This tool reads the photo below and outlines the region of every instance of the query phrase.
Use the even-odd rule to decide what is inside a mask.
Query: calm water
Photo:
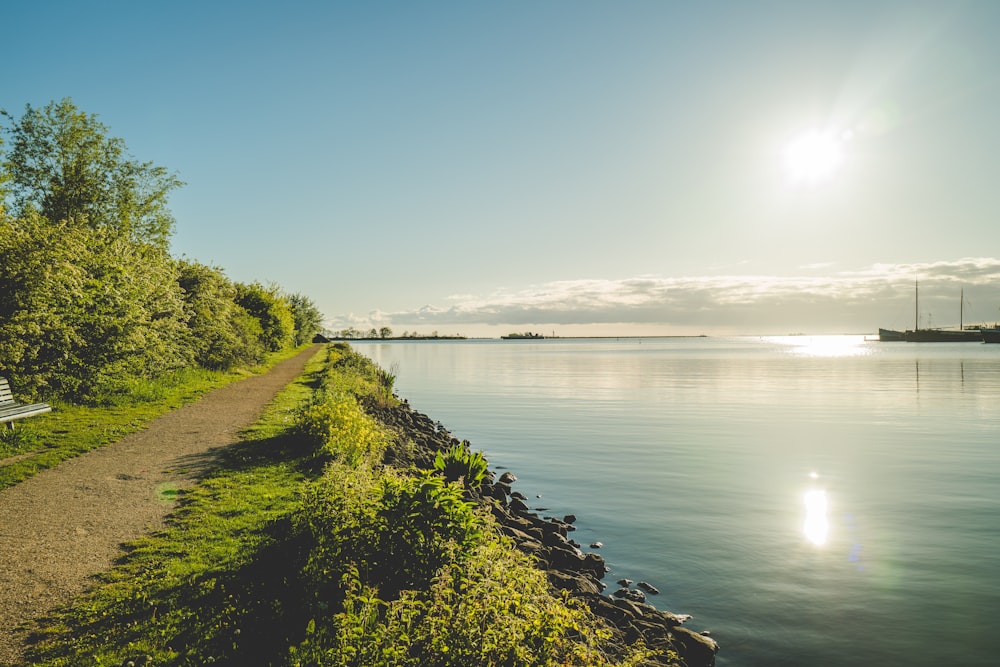
[[[600,541],[612,571],[607,582],[623,577],[651,582],[663,592],[650,600],[662,608],[693,615],[691,629],[708,630],[722,644],[718,665],[1000,665],[1000,481],[1000,345],[878,343],[840,336],[822,337],[425,342],[355,345],[385,368],[398,362],[398,390],[410,403],[483,451],[494,467],[510,468],[519,478],[516,487],[548,515],[578,514],[577,542]]]

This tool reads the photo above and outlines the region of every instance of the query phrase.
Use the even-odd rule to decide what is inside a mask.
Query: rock
[[[576,522],[577,518],[574,514],[568,514],[563,518],[563,522],[564,522],[568,524],[572,524]]]
[[[601,590],[600,583],[593,580],[585,576],[577,576],[553,570],[549,570],[547,574],[550,582],[555,588],[590,594],[599,594]]]
[[[616,581],[620,586],[626,587],[630,586],[634,582],[633,581],[629,579],[623,578]]]
[[[531,510],[524,502],[524,501],[518,498],[513,498],[509,504],[510,509],[515,512],[527,512]]]
[[[499,480],[501,483],[510,484],[517,481],[517,477],[512,473],[508,471],[508,472],[503,473]]]
[[[510,495],[514,498],[521,499],[519,500],[525,501],[527,500],[527,496],[526,496],[522,493],[518,491],[513,491]]]
[[[650,594],[657,595],[661,592],[657,588],[648,583],[644,581],[637,582],[637,586],[645,591]]]
[[[644,603],[646,600],[646,595],[641,590],[635,589],[619,589],[627,591],[622,597],[627,600],[637,603]]]
[[[674,641],[678,644],[685,659],[685,664],[689,667],[713,667],[715,663],[715,655],[719,649],[718,643],[713,639],[687,629],[681,626],[677,626],[671,630]]]
[[[599,580],[604,576],[606,569],[606,565],[602,556],[592,553],[584,554],[584,560],[581,569],[585,572],[590,573],[594,578]]]
[[[628,622],[633,615],[604,596],[595,596],[588,599],[590,608],[595,615],[610,621],[613,625],[618,626]]]
[[[602,542],[597,541],[590,544],[589,547],[593,549],[599,549],[603,547],[604,546]]]
[[[629,615],[633,618],[641,618],[644,614],[643,608],[638,604],[626,598],[619,598],[621,599],[612,600],[615,606],[628,612]]]

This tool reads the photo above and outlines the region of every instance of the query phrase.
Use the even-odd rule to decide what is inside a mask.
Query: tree
[[[295,326],[293,314],[285,299],[281,297],[277,288],[266,288],[258,283],[237,284],[236,302],[260,322],[262,330],[262,341],[267,351],[279,351],[294,341]]]
[[[176,270],[165,250],[149,244],[135,242],[107,228],[92,229],[65,221],[52,223],[34,212],[18,220],[0,213],[0,366],[18,376],[19,385],[31,393],[41,390],[73,400],[99,401],[127,392],[135,378],[150,378],[191,363],[190,349],[186,343],[186,320]]]
[[[285,296],[286,300],[291,309],[295,325],[295,337],[294,344],[298,346],[310,342],[317,333],[321,330],[323,318],[322,314],[312,301],[304,295],[298,293]]]
[[[392,328],[385,326],[379,330],[379,334],[380,338],[385,339],[392,337]]]
[[[68,97],[39,109],[26,105],[22,118],[16,119],[6,111],[0,110],[0,115],[11,123],[2,129],[11,138],[9,151],[2,163],[0,179],[0,194],[12,204],[10,211],[16,217],[25,217],[29,211],[37,211],[52,224],[67,220],[95,228],[108,227],[137,240],[166,248],[174,226],[174,219],[167,206],[168,193],[184,184],[173,174],[150,162],[139,162],[129,156],[123,139],[108,136],[108,128],[93,115],[80,111]]]
[[[204,368],[215,370],[228,370],[236,366],[260,363],[264,357],[263,330],[259,321],[235,302],[237,288],[219,269],[188,260],[178,260],[179,284],[182,290],[189,333],[189,338],[195,361]]]

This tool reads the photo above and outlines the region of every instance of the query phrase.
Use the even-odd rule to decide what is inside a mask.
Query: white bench
[[[7,423],[12,430],[14,420],[25,418],[45,413],[51,411],[51,406],[45,403],[23,404],[16,402],[13,397],[8,380],[0,376],[0,423]]]

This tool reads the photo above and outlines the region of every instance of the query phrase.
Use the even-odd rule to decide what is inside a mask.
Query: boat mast
[[[961,303],[960,304],[960,331],[964,330],[964,323],[963,319],[964,311],[964,288],[962,288],[960,292]]]
[[[919,280],[915,279],[915,324],[914,331],[919,330],[919,290],[918,281]]]

